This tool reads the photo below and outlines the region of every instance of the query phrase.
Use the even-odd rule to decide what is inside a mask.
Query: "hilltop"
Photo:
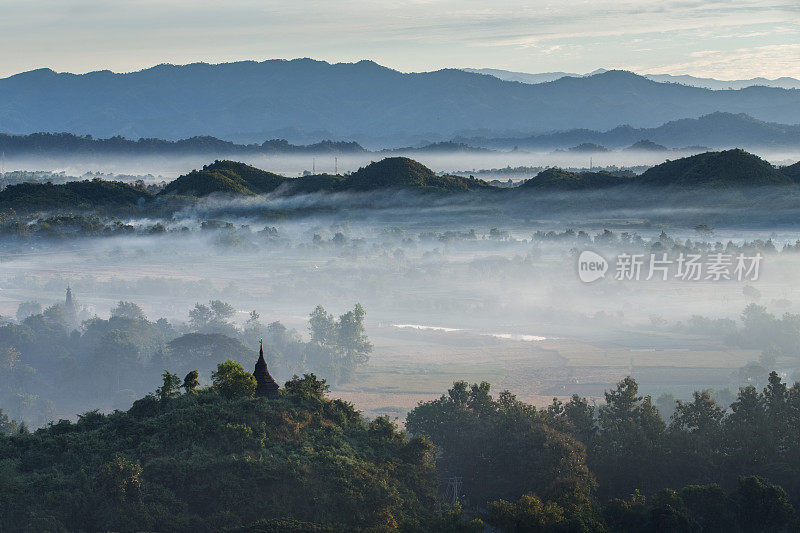
[[[492,187],[483,180],[453,176],[440,176],[419,162],[403,157],[390,157],[363,167],[345,179],[344,188],[352,190],[366,190],[384,188],[397,188],[423,190],[449,191],[453,192],[480,189],[491,189]]]
[[[160,193],[164,195],[205,196],[216,193],[222,194],[249,195],[265,194],[273,191],[289,179],[285,177],[262,170],[256,168],[243,163],[225,160],[215,162],[202,168],[181,176],[168,184]]]
[[[219,531],[224,528],[248,527],[284,531],[383,530],[434,516],[437,483],[429,443],[419,438],[406,439],[386,417],[367,422],[349,403],[326,398],[327,386],[312,375],[287,381],[279,399],[252,398],[240,393],[227,397],[213,387],[179,395],[176,388],[137,400],[129,411],[104,415],[95,411],[82,414],[76,424],[63,420],[29,435],[0,436],[4,479],[13,479],[13,484],[4,483],[0,505],[4,529],[50,531]]]
[[[607,129],[626,123],[635,128],[653,127],[668,121],[722,111],[747,114],[760,120],[800,123],[800,90],[764,87],[716,91],[670,83],[659,83],[626,71],[607,71],[583,78],[566,77],[550,82],[530,85],[454,69],[405,74],[368,61],[332,64],[309,59],[250,61],[218,64],[162,65],[131,73],[95,72],[79,75],[40,69],[0,79],[0,124],[5,132],[25,133],[62,131],[81,134],[172,139],[208,135],[258,142],[280,131],[326,131],[336,138],[366,139],[375,131],[382,136],[430,134],[447,137],[468,130],[539,132],[578,128]]]
[[[794,182],[787,176],[759,157],[739,149],[718,152],[708,152],[663,163],[649,169],[636,179],[636,183],[650,186],[705,187],[719,187],[724,188],[775,185],[790,185]]]

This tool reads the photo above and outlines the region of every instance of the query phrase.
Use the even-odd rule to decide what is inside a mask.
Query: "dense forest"
[[[493,398],[488,383],[457,382],[442,398],[421,404],[407,415],[405,434],[388,418],[365,419],[346,402],[326,398],[327,384],[311,374],[287,380],[278,399],[253,398],[255,378],[232,359],[218,364],[208,387],[198,387],[197,371],[189,371],[184,378],[164,370],[162,385],[126,410],[104,415],[95,410],[81,415],[75,424],[64,419],[32,432],[4,417],[0,446],[0,531],[68,531],[105,530],[213,531],[228,528],[238,531],[483,531],[486,523],[506,532],[541,531],[576,531],[595,532],[798,531],[799,466],[800,382],[790,387],[773,372],[765,389],[743,388],[728,410],[720,409],[706,391],[696,392],[692,401],[676,403],[674,415],[665,423],[650,398],[640,396],[636,381],[628,377],[605,395],[605,403],[596,408],[576,395],[566,404],[556,401],[546,409],[535,409],[505,391]]]

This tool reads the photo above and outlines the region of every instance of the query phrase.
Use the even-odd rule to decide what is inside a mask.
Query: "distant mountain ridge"
[[[608,131],[598,131],[579,129],[522,137],[497,138],[475,137],[455,137],[453,141],[480,147],[499,149],[509,149],[516,147],[521,149],[550,150],[589,143],[617,149],[627,147],[644,140],[671,148],[676,148],[699,145],[714,148],[746,147],[750,149],[788,147],[795,148],[800,145],[800,125],[790,125],[765,122],[744,114],[716,112],[693,119],[678,119],[653,128],[637,128],[627,125],[618,126]]]
[[[704,78],[687,75],[655,74],[642,74],[642,76],[650,80],[663,83],[675,83],[714,90],[741,89],[754,86],[760,86],[789,89],[800,89],[800,80],[789,77],[783,77],[772,79],[761,77],[756,77],[748,79],[732,80],[722,80],[711,78]],[[528,73],[489,68],[463,68],[467,72],[490,75],[506,81],[515,81],[531,84],[543,83],[557,80],[566,77],[586,77],[605,72],[607,69],[599,69],[587,74],[560,72]]]
[[[734,91],[719,91],[655,82],[628,72],[610,71],[583,78],[568,77],[534,85],[504,81],[495,77],[448,69],[432,72],[402,73],[368,61],[334,64],[306,59],[218,64],[162,65],[125,75],[102,71],[80,75],[57,73],[45,68],[0,79],[0,131],[15,133],[59,131],[108,137],[116,136],[174,139],[201,136],[241,139],[243,132],[256,139],[263,138],[258,132],[295,128],[306,131],[330,131],[333,137],[355,139],[397,133],[406,135],[431,134],[448,137],[463,131],[485,129],[497,131],[561,131],[576,128],[609,129],[625,123],[635,127],[654,127],[669,121],[717,112],[744,113],[763,121],[800,123],[800,90],[755,87]]]
[[[456,137],[452,140],[402,148],[385,149],[374,153],[474,153],[492,150],[509,150],[515,148],[538,150],[570,149],[582,145],[595,145],[617,149],[659,150],[697,146],[725,149],[736,146],[750,149],[773,148],[795,148],[800,145],[800,126],[762,122],[744,114],[736,115],[718,112],[695,119],[683,119],[666,123],[655,128],[633,128],[629,126],[620,126],[605,132],[581,129],[524,137]],[[196,137],[174,141],[152,138],[132,140],[117,136],[105,139],[64,133],[36,133],[22,136],[0,134],[0,151],[17,156],[57,157],[91,155],[125,155],[134,156],[167,155],[177,156],[193,154],[225,158],[248,154],[362,154],[371,152],[356,142],[327,140],[307,145],[292,144],[284,139],[272,139],[261,143],[239,144],[208,136]]]

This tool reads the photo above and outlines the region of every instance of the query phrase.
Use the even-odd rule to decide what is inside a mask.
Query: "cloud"
[[[669,65],[690,65],[695,59],[688,54],[696,50],[717,50],[785,45],[800,34],[800,5],[794,0],[667,0],[663,1],[641,0],[496,0],[490,3],[480,0],[296,0],[290,3],[277,0],[230,0],[223,3],[207,0],[70,0],[32,0],[24,2],[0,0],[0,48],[19,51],[6,57],[0,68],[1,76],[40,66],[79,72],[102,68],[120,71],[134,70],[163,62],[183,63],[201,60],[215,62],[245,59],[289,58],[306,56],[333,61],[349,61],[368,58],[401,70],[428,70],[451,66],[494,66],[527,71],[541,69],[586,71],[609,64],[643,64],[647,69]],[[753,75],[776,71],[787,66],[784,60],[776,57],[775,63],[754,65]],[[735,45],[717,46],[721,41],[738,41]],[[796,75],[799,67],[789,67]]]
[[[795,44],[769,45],[729,50],[701,50],[689,53],[686,60],[647,69],[643,68],[638,69],[648,73],[667,72],[677,74],[686,74],[698,76],[713,77],[720,79],[740,79],[753,77],[753,72],[765,77],[774,78],[799,73],[798,64],[800,56],[800,42]]]

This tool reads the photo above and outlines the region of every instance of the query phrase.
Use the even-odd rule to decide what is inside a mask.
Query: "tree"
[[[302,378],[295,376],[284,384],[284,390],[290,396],[308,398],[313,398],[319,400],[323,400],[330,389],[325,380],[319,380],[314,373],[304,374]]]
[[[448,393],[435,400],[420,404],[407,415],[406,428],[411,434],[426,436],[438,449],[437,467],[442,477],[458,476],[463,478],[465,492],[474,504],[479,504],[499,498],[515,500],[527,493],[534,493],[544,500],[549,500],[571,509],[574,514],[580,514],[591,505],[590,494],[595,484],[585,462],[585,450],[583,445],[567,434],[551,426],[548,417],[520,401],[505,390],[496,401],[489,393],[488,383],[470,385],[463,381],[455,383]]]
[[[19,424],[14,420],[10,419],[6,413],[0,407],[0,435],[11,435],[17,433]]]
[[[18,322],[22,323],[24,320],[26,318],[33,315],[37,315],[42,313],[42,307],[40,303],[33,301],[26,301],[19,304],[18,309],[16,315]]]
[[[162,386],[156,390],[156,396],[163,402],[180,394],[179,389],[181,385],[181,382],[178,376],[166,370],[162,373],[163,381]]]
[[[702,391],[693,393],[694,402],[689,402],[677,401],[675,411],[672,417],[671,424],[671,428],[689,432],[696,431],[706,434],[716,432],[720,427],[721,422],[724,417],[724,411],[716,405],[715,401],[711,397],[711,393],[708,389]]]
[[[218,300],[213,300],[208,303],[212,313],[212,321],[219,323],[225,323],[236,314],[236,309],[229,303]]]
[[[489,512],[488,523],[499,528],[504,532],[514,533],[519,532],[542,532],[565,531],[567,523],[564,509],[554,502],[543,502],[533,494],[526,494],[521,496],[517,502],[511,502],[503,500],[494,501],[489,504]]]
[[[366,314],[364,309],[358,302],[352,310],[340,316],[337,326],[337,344],[344,353],[348,366],[353,369],[357,365],[365,363],[368,359],[368,354],[372,352],[373,346],[368,340],[363,323]]]
[[[119,301],[117,305],[111,310],[111,317],[122,317],[139,320],[146,320],[146,316],[140,306],[132,302],[123,301]]]
[[[199,384],[198,378],[199,374],[197,370],[193,370],[185,376],[182,386],[187,394],[194,394]]]
[[[257,383],[255,377],[250,373],[244,370],[240,364],[232,359],[229,359],[217,365],[217,370],[211,373],[214,388],[223,396],[227,398],[244,397],[251,397],[254,395]]]
[[[587,400],[575,394],[568,403],[563,406],[564,415],[566,419],[574,429],[575,434],[583,443],[587,442],[596,430],[595,419],[595,411],[594,407],[589,405]]]
[[[336,329],[333,315],[328,313],[321,305],[317,305],[310,315],[309,322],[309,330],[311,334],[311,342],[323,346],[329,346],[335,342],[335,333]]]
[[[606,402],[598,411],[599,428],[595,436],[588,444],[591,470],[597,475],[600,487],[610,491],[607,496],[618,496],[629,493],[636,488],[651,490],[662,487],[666,480],[667,469],[663,460],[665,443],[663,437],[666,425],[648,395],[643,397],[638,394],[638,385],[634,379],[629,376],[619,382],[616,389],[604,393]],[[660,487],[646,485],[652,480],[656,480]],[[658,470],[664,468],[664,473]]]
[[[213,316],[213,312],[208,306],[198,303],[196,303],[193,309],[189,310],[189,321],[193,331],[202,331],[206,329],[211,321]]]
[[[794,511],[788,500],[786,492],[779,486],[771,484],[766,480],[758,476],[740,477],[737,490],[730,496],[736,505],[738,522],[742,530],[750,532],[770,532],[787,531],[795,516]]]

